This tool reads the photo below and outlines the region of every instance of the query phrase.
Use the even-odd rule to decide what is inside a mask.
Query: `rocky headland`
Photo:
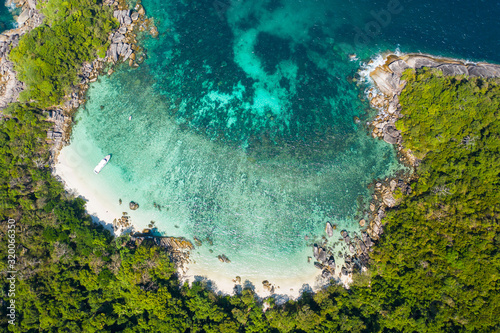
[[[10,50],[18,45],[20,37],[31,30],[41,25],[43,21],[43,15],[36,10],[37,0],[14,0],[6,2],[6,6],[14,6],[21,9],[21,14],[16,18],[17,28],[5,31],[0,36],[0,110],[3,110],[10,103],[17,101],[20,92],[25,88],[23,83],[18,80],[14,68],[14,64],[10,61],[8,57]]]
[[[396,147],[401,162],[411,169],[416,168],[419,164],[420,160],[413,155],[411,151],[404,146],[404,141],[396,126],[397,120],[402,117],[399,97],[406,85],[406,81],[402,80],[402,74],[407,69],[433,68],[448,76],[463,75],[463,76],[489,78],[500,77],[500,65],[484,63],[474,63],[455,59],[434,57],[430,55],[418,54],[407,54],[401,55],[389,54],[384,57],[383,63],[370,72],[369,76],[373,81],[373,86],[367,91],[370,105],[378,110],[378,114],[370,124],[373,137],[379,138]],[[357,263],[360,268],[364,263],[365,256],[370,248],[383,232],[385,211],[398,205],[401,199],[395,194],[397,189],[403,194],[412,193],[410,184],[415,178],[414,172],[396,177],[374,182],[371,186],[374,190],[368,213],[368,221],[360,219],[360,226],[368,225],[361,237],[362,245],[358,242],[354,242],[354,249],[351,239],[343,234],[344,241],[348,244],[353,259],[351,262]],[[350,273],[350,266],[346,265],[347,270],[342,270],[342,273]]]
[[[416,166],[419,162],[409,151],[404,148],[401,136],[395,125],[396,121],[401,117],[401,107],[399,103],[399,97],[407,82],[401,79],[403,73],[407,68],[418,69],[425,67],[437,69],[447,76],[458,75],[487,78],[500,77],[500,65],[484,63],[473,63],[454,59],[434,57],[429,55],[417,54],[409,54],[401,55],[389,54],[384,57],[385,63],[375,68],[369,75],[374,83],[374,87],[368,91],[371,106],[379,110],[377,117],[371,124],[373,128],[373,136],[378,137],[391,144],[396,144],[398,149],[407,158],[403,161],[409,165]]]
[[[336,226],[327,221],[325,227],[325,235],[319,240],[312,244],[313,256],[309,257],[310,262],[314,260],[314,266],[321,270],[321,278],[326,279],[335,279],[348,287],[353,272],[366,270],[369,260],[369,253],[384,231],[384,218],[388,209],[398,206],[401,200],[401,195],[412,193],[410,184],[414,179],[416,173],[408,172],[399,174],[392,178],[380,179],[373,182],[369,187],[373,191],[371,200],[365,210],[360,213],[359,224],[362,231],[358,233],[350,233],[345,230],[340,231],[341,239],[333,238]],[[379,138],[390,144],[394,144],[401,162],[411,170],[417,167],[420,161],[405,147],[401,134],[397,129],[395,124],[402,115],[399,97],[406,84],[402,77],[403,72],[408,68],[419,69],[424,67],[433,68],[442,71],[444,75],[460,75],[489,78],[500,76],[500,66],[486,63],[474,63],[445,58],[441,58],[420,54],[409,54],[401,55],[389,54],[384,57],[383,63],[372,70],[368,74],[374,84],[367,92],[371,106],[379,111],[374,120],[369,124],[374,138]],[[397,192],[401,193],[398,197]]]

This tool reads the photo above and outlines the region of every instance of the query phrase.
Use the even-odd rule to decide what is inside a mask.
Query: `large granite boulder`
[[[387,124],[383,129],[383,140],[390,144],[394,144],[397,143],[400,137],[400,134],[398,130],[391,124]]]
[[[333,228],[330,222],[327,222],[325,228],[325,232],[327,233],[328,237],[332,237],[333,235]]]
[[[375,70],[370,73],[370,77],[372,78],[376,85],[379,90],[384,94],[388,96],[392,96],[396,93],[401,89],[401,84],[399,78],[399,76],[391,72],[384,70],[378,66]]]
[[[399,76],[403,73],[403,71],[409,68],[408,64],[402,60],[400,59],[395,61],[394,61],[388,65],[392,72]]]
[[[317,259],[322,262],[325,262],[327,257],[327,253],[325,249],[321,248],[319,248],[318,253],[318,257]]]
[[[21,26],[32,16],[30,15],[32,10],[26,9],[18,16],[17,21],[18,25]]]
[[[480,64],[476,65],[473,65],[469,66],[468,70],[470,76],[487,78],[500,77],[500,66],[496,65],[486,64]]]
[[[411,55],[406,61],[407,64],[411,67],[417,69],[424,67],[437,67],[442,63],[438,61],[427,56],[421,55]]]
[[[468,75],[469,73],[466,66],[458,64],[444,64],[437,67],[437,68],[442,71],[444,75],[452,76],[457,75]]]

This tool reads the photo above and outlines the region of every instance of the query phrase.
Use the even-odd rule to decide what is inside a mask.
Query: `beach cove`
[[[363,109],[358,90],[350,82],[337,81],[337,94],[351,99],[333,103],[336,93],[315,119],[306,119],[305,125],[299,126],[296,117],[302,117],[299,92],[295,88],[303,85],[297,75],[301,61],[315,63],[318,68],[326,71],[325,77],[354,74],[359,65],[350,61],[345,48],[337,50],[345,69],[333,73],[313,52],[295,65],[288,60],[273,60],[278,72],[272,73],[265,64],[261,70],[259,59],[244,56],[247,52],[260,46],[254,42],[256,34],[244,34],[240,28],[233,28],[237,35],[250,39],[234,50],[238,65],[255,83],[226,85],[231,81],[201,82],[205,90],[198,98],[174,99],[162,90],[162,76],[170,77],[157,67],[158,55],[170,54],[172,39],[161,40],[163,29],[169,29],[171,22],[165,20],[159,25],[160,39],[145,41],[149,57],[142,67],[134,71],[127,69],[102,78],[90,87],[87,103],[77,118],[78,124],[74,129],[72,146],[61,152],[57,171],[67,185],[88,200],[88,212],[109,226],[126,212],[137,231],[147,227],[153,222],[161,234],[202,240],[204,244],[191,253],[192,262],[186,276],[195,280],[196,276],[212,279],[225,292],[232,290],[236,275],[260,287],[265,280],[296,296],[304,283],[316,288],[325,282],[316,278],[321,272],[306,258],[312,256],[312,244],[323,241],[325,224],[329,222],[338,227],[332,241],[338,248],[332,252],[349,250],[341,240],[340,231],[360,232],[359,222],[370,214],[368,203],[370,191],[365,187],[377,178],[384,179],[398,171],[395,153],[389,145],[366,137],[364,122],[370,116]],[[213,73],[212,66],[202,63],[197,67],[188,62],[168,65],[172,73],[199,73],[189,79],[193,82],[201,79],[199,68],[218,77],[224,73]],[[91,171],[100,159],[109,152],[113,154],[113,160],[96,179]],[[178,75],[176,80],[169,81],[169,91],[181,92],[186,83]],[[128,204],[131,200],[141,205],[137,211],[130,211]],[[279,86],[284,78],[290,82],[290,91]],[[230,264],[220,262],[217,257],[223,254],[231,260]],[[237,110],[242,105],[254,119]],[[189,108],[196,106],[198,112],[189,116]],[[263,25],[261,34],[265,37],[269,27]],[[295,17],[302,25],[308,18],[306,14],[304,18]],[[294,143],[293,135],[303,135],[302,139]],[[337,254],[336,260],[340,268],[343,261]],[[235,25],[240,18],[235,16],[230,23]],[[153,78],[148,71],[162,74]],[[250,248],[255,252],[249,256],[245,251]],[[304,41],[294,40],[294,44],[300,45]],[[286,285],[286,279],[297,282]],[[263,258],[269,268],[262,267]],[[284,171],[276,176],[275,169]],[[289,108],[291,112],[279,111]],[[249,131],[254,126],[255,133]]]

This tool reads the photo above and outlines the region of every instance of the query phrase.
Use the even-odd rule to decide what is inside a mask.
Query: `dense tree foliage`
[[[20,39],[19,46],[11,51],[10,58],[14,63],[18,78],[27,85],[27,89],[21,93],[20,100],[35,103],[41,107],[46,107],[61,103],[62,99],[72,85],[78,84],[77,71],[84,61],[91,61],[97,56],[104,57],[106,50],[109,45],[108,38],[109,32],[119,24],[112,16],[111,8],[103,5],[97,0],[51,0],[46,3],[42,11],[46,18],[43,25],[29,32]]]
[[[51,174],[46,130],[51,126],[44,119],[40,106],[60,101],[65,86],[72,83],[75,68],[80,62],[93,56],[91,52],[73,56],[59,68],[50,48],[45,49],[46,57],[28,50],[28,45],[45,45],[43,38],[56,35],[48,31],[65,22],[77,22],[82,17],[99,17],[98,11],[78,14],[71,2],[52,0],[46,4],[51,13],[45,26],[35,30],[41,38],[25,37],[16,52],[18,57],[27,61],[25,75],[41,75],[42,82],[50,76],[56,86],[42,95],[34,80],[24,98],[37,103],[9,105],[0,119],[0,235],[0,268],[2,281],[0,315],[0,327],[16,332],[367,332],[490,332],[500,331],[500,227],[498,221],[499,208],[500,132],[500,85],[498,81],[463,77],[443,77],[441,73],[425,70],[405,73],[408,83],[400,98],[404,116],[397,124],[403,135],[405,145],[413,150],[422,160],[416,171],[419,176],[410,195],[404,196],[401,205],[387,213],[385,232],[372,254],[370,271],[356,276],[350,291],[333,284],[315,294],[306,294],[299,300],[277,306],[273,299],[265,300],[267,311],[249,288],[236,296],[218,296],[201,284],[181,285],[165,250],[145,242],[138,247],[125,236],[114,238],[100,226],[93,224],[85,211],[85,201],[69,196]],[[6,316],[7,288],[7,218],[16,219],[17,284],[16,289],[16,326],[8,325]],[[50,75],[44,74],[45,58],[54,68]],[[75,36],[68,30],[61,30],[61,36]],[[94,2],[79,2],[93,8]],[[57,13],[55,8],[68,8]]]
[[[481,332],[499,330],[500,298],[500,227],[499,223],[500,203],[500,93],[499,80],[486,80],[479,78],[457,77],[443,77],[441,71],[408,71],[405,77],[408,83],[401,96],[402,112],[404,116],[397,124],[403,135],[405,145],[413,150],[423,160],[417,170],[420,179],[414,184],[411,196],[405,198],[401,206],[388,214],[386,234],[374,255],[377,281],[391,292],[384,306],[388,308],[386,326],[401,330],[459,331],[464,330]]]

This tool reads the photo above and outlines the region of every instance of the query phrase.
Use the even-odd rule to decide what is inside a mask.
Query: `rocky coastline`
[[[407,168],[413,171],[419,164],[420,160],[415,157],[410,150],[405,147],[401,134],[397,129],[395,124],[402,115],[399,97],[406,84],[401,78],[404,71],[409,68],[418,69],[425,67],[438,69],[445,75],[464,75],[487,78],[500,76],[500,66],[483,63],[473,63],[447,58],[439,58],[428,55],[418,54],[407,54],[403,55],[389,54],[383,58],[383,63],[368,73],[374,85],[367,92],[371,106],[379,111],[376,117],[369,125],[372,136],[395,146],[400,160]],[[327,237],[323,237],[321,242],[314,243],[312,247],[315,267],[321,270],[323,278],[332,278],[342,282],[347,288],[354,271],[362,272],[367,268],[369,261],[369,253],[384,231],[384,220],[387,210],[400,205],[401,195],[411,193],[410,183],[415,180],[416,174],[410,171],[393,177],[374,181],[369,187],[373,192],[368,208],[360,214],[366,217],[359,220],[359,224],[362,229],[360,233],[349,234],[346,230],[342,230],[339,240],[342,245],[343,250],[338,253],[336,257],[345,260],[342,264],[336,265],[334,258],[336,246],[339,242],[333,243],[327,239],[333,236],[334,227],[327,221],[325,231]]]
[[[401,134],[397,129],[395,123],[402,117],[399,97],[407,82],[402,79],[402,74],[407,69],[419,69],[424,67],[437,69],[447,76],[458,75],[487,78],[500,77],[500,65],[484,63],[474,63],[455,59],[435,57],[430,55],[412,53],[401,55],[391,54],[384,55],[384,63],[376,67],[368,74],[374,84],[367,92],[371,106],[379,111],[369,126],[373,137],[381,139],[390,144],[395,145],[400,161],[409,168],[413,170],[419,165],[420,160],[413,155],[411,151],[405,147]],[[403,194],[411,193],[410,183],[415,180],[416,174],[413,172],[380,181],[375,181],[371,186],[374,190],[369,207],[369,220],[360,219],[360,226],[368,225],[361,237],[362,244],[358,241],[353,243],[348,235],[342,235],[352,254],[350,262],[356,264],[362,271],[367,253],[384,232],[384,219],[386,210],[398,206],[401,199],[396,193],[398,189]],[[342,268],[342,274],[351,274],[353,266],[346,260],[346,269]]]
[[[399,97],[407,82],[401,79],[402,74],[407,68],[418,69],[425,67],[437,69],[447,76],[456,75],[461,75],[486,78],[500,77],[500,65],[484,63],[474,63],[455,59],[434,57],[430,55],[410,53],[402,55],[389,54],[384,57],[384,63],[373,70],[369,75],[375,86],[368,91],[368,96],[371,106],[379,110],[379,113],[371,124],[373,137],[378,137],[391,144],[396,144],[398,150],[403,156],[403,161],[408,165],[417,166],[419,161],[403,145],[401,134],[396,128],[395,123],[401,116],[400,110]]]
[[[20,92],[25,88],[23,83],[18,80],[14,69],[14,65],[8,58],[11,49],[17,46],[19,42],[19,38],[26,33],[41,25],[43,21],[43,15],[36,10],[37,0],[14,0],[6,2],[6,6],[14,6],[20,9],[21,13],[16,19],[17,28],[5,31],[0,36],[0,110],[2,110],[9,104],[17,101]]]
[[[147,18],[144,8],[139,1],[132,11],[128,9],[128,4],[122,0],[118,1],[104,0],[103,6],[113,7],[113,15],[121,25],[109,35],[110,45],[104,58],[98,58],[91,62],[82,63],[79,73],[80,83],[73,87],[71,92],[66,96],[63,104],[50,107],[43,111],[48,121],[53,123],[52,128],[47,131],[47,140],[50,144],[51,158],[49,163],[53,169],[59,152],[69,142],[73,117],[78,108],[85,103],[85,96],[90,83],[97,81],[98,77],[104,73],[109,75],[113,74],[115,66],[128,61],[128,65],[133,68],[138,67],[144,60],[146,56],[144,50],[138,45],[137,36],[139,32],[150,33],[153,37],[157,36],[158,32],[152,19]],[[2,112],[9,104],[18,101],[19,93],[26,88],[24,84],[18,80],[13,64],[9,59],[10,51],[17,46],[21,37],[42,24],[44,17],[37,9],[37,4],[40,0],[14,0],[6,4],[15,6],[21,10],[21,14],[16,18],[17,28],[0,33],[0,117],[4,116]],[[185,273],[189,259],[189,251],[193,249],[192,243],[184,238],[157,236],[149,228],[140,233],[132,233],[130,240],[135,246],[146,245],[156,245],[165,249],[180,272]],[[133,230],[126,212],[113,226],[115,231],[125,231],[129,232]],[[140,207],[137,203],[131,202],[130,209],[134,210]]]

